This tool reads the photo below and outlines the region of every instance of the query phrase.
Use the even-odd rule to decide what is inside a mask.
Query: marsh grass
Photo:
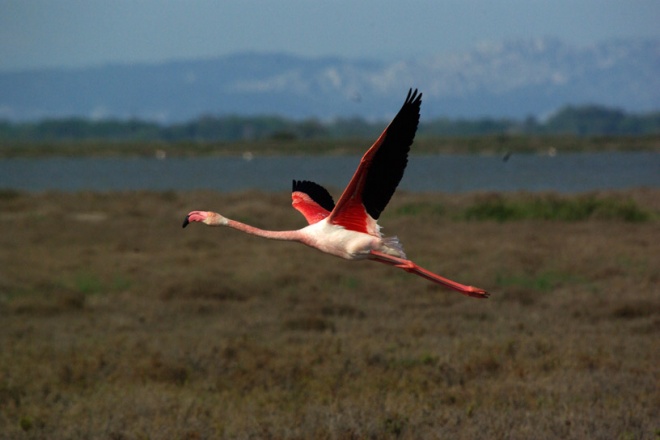
[[[483,197],[459,215],[463,218],[469,220],[492,220],[502,222],[506,221],[531,220],[581,221],[591,219],[633,222],[643,222],[651,219],[652,213],[636,204],[633,200],[614,196],[605,196],[587,195],[571,198],[563,197],[553,194],[541,196],[535,195],[529,195],[514,200],[506,198],[498,194],[492,194]]]
[[[423,215],[439,218],[448,217],[458,221],[467,220],[505,222],[509,221],[532,220],[567,221],[602,220],[633,222],[644,222],[648,221],[657,214],[641,206],[633,200],[624,196],[595,194],[587,194],[576,197],[563,197],[558,194],[551,193],[541,194],[522,194],[515,198],[507,197],[498,193],[479,195],[472,203],[457,210],[453,210],[438,202],[418,202],[408,203],[398,206],[394,212],[394,216],[418,216]]]
[[[561,273],[553,271],[542,271],[541,273],[531,274],[517,274],[509,273],[497,275],[495,280],[498,287],[504,290],[511,288],[519,288],[527,291],[531,291],[539,293],[550,292],[563,285],[576,285],[585,282],[584,278],[568,273]]]
[[[289,194],[188,192],[75,193],[15,194],[0,199],[0,439],[84,439],[347,438],[568,438],[655,438],[660,427],[658,381],[660,321],[659,234],[660,192],[649,190],[569,196],[545,194],[397,194],[381,219],[386,233],[399,235],[411,259],[443,275],[493,291],[487,302],[470,299],[385,265],[341,261],[295,244],[261,240],[228,230],[181,226],[182,217],[191,209],[214,209],[232,218],[252,218],[261,228],[295,229],[305,222],[290,206]],[[587,216],[565,217],[512,216],[501,222],[489,215],[467,219],[464,214],[494,200],[505,206],[549,206],[597,205]],[[625,215],[602,215],[603,204],[625,205],[648,214],[644,221],[629,221]]]

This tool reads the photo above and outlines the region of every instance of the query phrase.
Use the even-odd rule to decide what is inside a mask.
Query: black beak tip
[[[184,228],[190,223],[189,220],[189,216],[186,216],[182,225],[182,228]]]

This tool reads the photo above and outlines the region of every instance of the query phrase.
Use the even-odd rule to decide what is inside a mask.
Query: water
[[[251,160],[233,157],[170,158],[163,160],[152,158],[74,158],[8,159],[0,160],[0,188],[33,191],[59,190],[64,191],[94,190],[99,191],[134,190],[211,189],[223,191],[254,189],[277,191],[290,189],[292,179],[315,181],[329,188],[342,189],[350,179],[360,158],[356,156],[325,157],[315,156],[290,157],[257,157]],[[560,154],[554,157],[529,154],[513,154],[507,162],[498,156],[452,155],[412,156],[399,188],[410,191],[468,192],[481,190],[508,191],[524,190],[531,191],[549,190],[568,193],[602,189],[622,189],[641,186],[660,187],[660,154],[651,152],[610,152]]]

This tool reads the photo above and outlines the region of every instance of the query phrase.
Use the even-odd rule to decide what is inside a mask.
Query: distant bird
[[[384,237],[380,232],[380,227],[376,222],[398,186],[407,164],[407,156],[418,126],[422,94],[410,89],[403,106],[389,125],[362,158],[356,171],[336,205],[327,190],[314,182],[293,180],[292,204],[305,218],[310,225],[298,230],[284,231],[264,230],[230,219],[212,211],[191,211],[182,223],[184,228],[191,222],[200,222],[210,226],[227,226],[249,234],[276,240],[297,241],[326,253],[350,260],[368,259],[394,266],[475,298],[486,298],[490,295],[483,289],[464,285],[440,276],[421,267],[408,259],[397,237]]]

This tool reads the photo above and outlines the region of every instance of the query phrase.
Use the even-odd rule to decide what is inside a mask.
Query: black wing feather
[[[314,182],[304,180],[300,181],[293,180],[292,192],[300,191],[306,194],[315,202],[323,208],[331,212],[335,206],[334,200],[328,191],[320,185]]]
[[[362,195],[362,200],[366,210],[372,218],[378,219],[394,193],[404,173],[407,163],[407,157],[419,123],[422,94],[410,88],[407,98],[399,112],[390,124],[386,130],[386,135],[380,147],[374,156],[366,177]]]

